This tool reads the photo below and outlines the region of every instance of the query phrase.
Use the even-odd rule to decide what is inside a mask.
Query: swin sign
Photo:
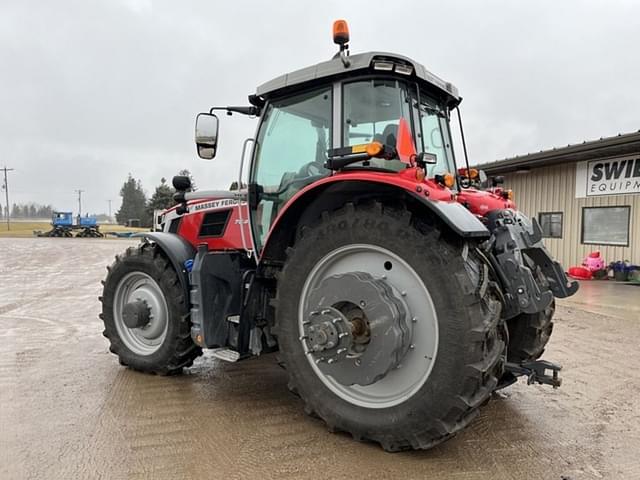
[[[604,160],[596,160],[578,163],[576,169],[576,198],[582,198],[590,196],[633,194],[640,194],[640,155]]]

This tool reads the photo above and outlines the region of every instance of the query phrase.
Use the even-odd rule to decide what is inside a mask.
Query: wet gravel
[[[280,478],[527,479],[640,479],[640,319],[633,315],[609,316],[583,310],[575,302],[559,304],[554,333],[545,357],[563,364],[563,385],[559,390],[519,382],[496,395],[470,427],[452,440],[430,451],[387,454],[375,445],[355,442],[345,435],[328,433],[321,422],[304,415],[300,401],[286,390],[286,375],[272,355],[228,365],[206,355],[181,377],[159,377],[140,374],[121,367],[109,351],[98,319],[100,283],[107,263],[131,242],[118,240],[68,239],[0,239],[0,479],[142,478],[171,479],[193,478],[256,479]],[[628,302],[640,302],[640,289],[628,288]]]

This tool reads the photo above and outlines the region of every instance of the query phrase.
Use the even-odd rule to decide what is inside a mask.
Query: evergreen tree
[[[187,169],[183,169],[178,172],[178,175],[182,176],[186,176],[190,178],[191,182],[191,190],[189,191],[196,191],[197,187],[193,176],[189,170]]]
[[[154,193],[149,201],[147,209],[149,215],[153,217],[154,210],[164,210],[174,205],[173,195],[175,191],[172,187],[168,185],[165,178],[163,177],[160,184],[156,188]]]
[[[38,218],[49,218],[52,216],[53,208],[51,205],[36,205],[36,211],[37,209],[36,216]]]
[[[130,173],[128,177],[121,189],[120,194],[122,198],[122,203],[120,208],[115,215],[118,223],[122,224],[126,224],[129,219],[139,219],[142,225],[149,226],[152,219],[148,216],[146,206],[147,201],[146,196],[139,180],[134,179]]]

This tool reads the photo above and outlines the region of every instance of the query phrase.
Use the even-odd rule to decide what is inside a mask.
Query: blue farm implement
[[[54,212],[52,216],[52,229],[39,235],[46,237],[64,237],[69,238],[74,237],[97,238],[105,236],[99,230],[99,226],[95,216],[89,216],[79,217],[75,223],[72,212]]]

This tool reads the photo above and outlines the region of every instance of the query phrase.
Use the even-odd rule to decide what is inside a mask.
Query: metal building
[[[589,252],[599,250],[607,263],[619,260],[627,260],[640,265],[640,131],[630,133],[515,157],[479,165],[489,176],[505,176],[504,188],[513,190],[517,206],[528,215],[537,218],[545,234],[545,243],[552,253],[564,266],[579,265]]]

